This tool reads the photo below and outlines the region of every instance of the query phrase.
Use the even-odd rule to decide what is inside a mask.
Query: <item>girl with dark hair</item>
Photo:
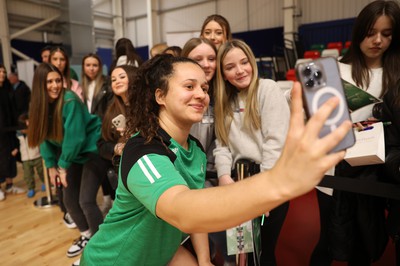
[[[334,190],[332,199],[332,190],[328,191],[324,188],[324,191],[317,190],[321,224],[320,237],[311,257],[310,265],[330,265],[333,259],[344,261],[348,261],[349,265],[370,265],[372,261],[378,260],[384,252],[388,240],[385,227],[385,203],[383,199],[366,195]],[[396,91],[390,92],[395,88],[400,76],[398,65],[400,61],[400,7],[396,1],[377,0],[370,3],[361,10],[354,23],[351,44],[348,51],[340,61],[339,66],[342,79],[366,91],[381,100],[389,92],[394,98]],[[345,160],[335,167],[335,175],[360,179],[377,180],[381,178],[382,170],[381,165],[372,165],[351,167]],[[354,123],[367,120],[376,120],[372,113],[372,106],[367,106],[350,114]]]
[[[36,68],[33,80],[31,103],[29,113],[28,146],[33,147],[40,145],[40,150],[48,170],[51,183],[55,186],[58,178],[62,185],[63,195],[63,201],[68,212],[76,224],[81,235],[67,251],[67,257],[73,257],[79,255],[93,234],[95,234],[104,219],[96,201],[96,197],[101,181],[100,174],[95,169],[101,169],[96,144],[100,136],[100,119],[96,116],[89,114],[85,106],[75,93],[64,88],[62,75],[58,68],[50,64],[43,63]]]
[[[49,57],[49,63],[57,67],[62,74],[63,80],[63,84],[64,88],[69,89],[76,93],[83,102],[84,98],[81,86],[80,86],[78,81],[72,78],[71,77],[71,72],[69,60],[67,53],[64,48],[60,46],[56,46],[51,49]]]
[[[103,118],[102,125],[102,138],[98,141],[98,145],[100,156],[101,156],[108,161],[108,177],[111,182],[113,189],[115,189],[117,184],[117,168],[119,164],[119,159],[122,153],[125,143],[123,135],[125,128],[117,127],[113,125],[112,120],[119,115],[126,117],[126,110],[128,103],[128,92],[134,89],[133,85],[136,75],[137,68],[129,65],[122,65],[115,68],[114,69],[111,74],[111,87],[113,96]]]
[[[128,92],[134,89],[133,84],[135,80],[136,76],[137,68],[133,66],[127,65],[122,65],[115,68],[114,69],[111,75],[111,87],[113,94],[111,102],[105,114],[104,119],[102,126],[102,134],[103,138],[107,141],[115,141],[121,138],[121,132],[117,132],[117,128],[115,128],[112,123],[112,119],[120,114],[126,116],[126,111],[128,103]]]
[[[84,98],[82,89],[77,80],[71,78],[71,70],[68,56],[66,50],[61,46],[55,46],[51,48],[48,60],[48,64],[49,63],[58,68],[62,75],[64,88],[68,89],[76,93],[83,102]],[[63,200],[62,190],[58,191],[60,200],[59,201],[59,205],[62,212],[64,212],[63,221],[67,228],[73,229],[77,227],[64,205]]]
[[[348,51],[340,61],[341,72],[343,79],[356,85],[357,86],[382,99],[388,90],[394,87],[400,76],[398,69],[398,63],[400,60],[400,17],[398,16],[400,12],[399,4],[395,1],[378,0],[370,3],[359,14],[354,24],[351,44]]]
[[[116,58],[112,64],[110,70],[112,71],[116,66],[125,65],[131,65],[137,67],[139,67],[143,62],[142,58],[138,55],[130,39],[126,38],[121,38],[116,42],[115,49],[115,58]]]

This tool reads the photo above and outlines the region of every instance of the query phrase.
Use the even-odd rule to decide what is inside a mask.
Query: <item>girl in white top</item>
[[[358,16],[354,24],[351,46],[340,62],[339,66],[342,79],[366,91],[376,97],[382,99],[386,92],[395,86],[395,82],[400,78],[398,67],[400,60],[400,7],[396,1],[387,1],[377,0],[365,6]],[[379,220],[375,217],[384,217],[384,210],[377,207],[376,200],[370,197],[353,193],[347,193],[335,190],[334,195],[336,200],[332,202],[332,197],[317,190],[321,225],[320,238],[312,255],[310,265],[328,265],[338,256],[335,254],[346,254],[350,265],[369,265],[371,260],[379,259],[379,251],[372,255],[371,249],[380,249],[377,241],[365,241],[365,239],[372,239],[376,235],[380,236],[380,231],[374,230],[362,231],[363,227],[354,220],[355,227],[360,229],[354,235],[344,234],[344,239],[333,239],[328,237],[328,231],[330,226],[332,209],[340,205],[334,202],[340,201],[341,206],[347,206],[343,195],[352,202],[352,206],[357,206],[356,210],[348,208],[351,213],[355,216],[358,212],[373,213],[374,218],[370,222]],[[335,168],[335,175],[362,179],[367,178],[374,181],[381,171],[376,165],[352,167],[343,161]],[[366,106],[356,111],[351,114],[353,122],[357,122],[374,119],[372,113],[372,106]],[[360,197],[364,197],[364,202],[371,202],[375,205],[358,205]],[[333,258],[327,248],[341,251],[333,252]],[[336,230],[332,235],[336,236],[340,235]],[[375,223],[374,228],[380,228]],[[345,246],[350,247],[349,249],[342,248]],[[350,239],[354,240],[351,245]],[[368,234],[368,238],[363,237]]]
[[[275,81],[264,79],[259,79],[255,58],[249,46],[240,40],[231,40],[220,47],[217,59],[217,82],[215,98],[215,119],[217,141],[216,142],[217,147],[214,151],[216,166],[220,185],[226,185],[234,182],[231,173],[234,165],[240,159],[247,159],[253,161],[258,167],[261,172],[266,171],[272,168],[281,154],[288,128],[290,114],[287,102]],[[289,206],[288,202],[272,210],[261,229],[262,246],[261,265],[276,265],[274,250],[278,236]]]
[[[352,42],[348,52],[342,58],[339,65],[342,78],[343,79],[364,90],[376,97],[382,99],[388,90],[392,88],[396,85],[396,81],[400,78],[400,73],[398,70],[398,65],[400,61],[400,54],[399,27],[400,19],[398,18],[399,6],[397,2],[393,1],[378,1],[365,7],[358,17],[355,26],[356,30],[353,31]],[[353,118],[353,123],[373,117],[372,116],[371,110],[363,109],[363,114],[357,121]]]

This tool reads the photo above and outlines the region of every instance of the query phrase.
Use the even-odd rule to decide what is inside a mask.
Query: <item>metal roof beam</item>
[[[30,26],[21,30],[10,35],[10,39],[13,39],[22,35],[26,33],[34,30],[55,20],[61,16],[59,15],[55,15],[55,16],[48,18]]]

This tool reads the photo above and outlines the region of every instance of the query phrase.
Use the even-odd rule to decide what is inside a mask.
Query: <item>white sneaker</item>
[[[79,266],[80,264],[80,257],[79,259],[75,261],[72,265],[73,266]]]
[[[3,201],[5,198],[5,194],[0,188],[0,201]]]
[[[25,190],[14,185],[13,184],[10,188],[6,189],[6,193],[17,194],[21,194],[26,192]]]
[[[80,236],[78,239],[74,240],[73,245],[68,249],[67,254],[68,257],[74,257],[82,253],[84,248],[88,242],[89,240],[90,239],[84,236]]]

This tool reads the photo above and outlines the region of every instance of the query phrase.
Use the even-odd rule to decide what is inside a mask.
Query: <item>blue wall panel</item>
[[[277,47],[283,47],[283,27],[279,27],[277,28],[266,29],[260,30],[237,33],[233,33],[233,38],[237,38],[242,40],[246,42],[251,48],[256,57],[267,56],[281,56],[283,51]]]
[[[330,42],[342,42],[343,44],[347,41],[351,40],[352,29],[355,19],[354,17],[350,19],[338,20],[333,21],[323,22],[308,24],[303,25],[299,27],[299,35],[303,43],[305,49],[308,50],[312,44],[326,44]]]

